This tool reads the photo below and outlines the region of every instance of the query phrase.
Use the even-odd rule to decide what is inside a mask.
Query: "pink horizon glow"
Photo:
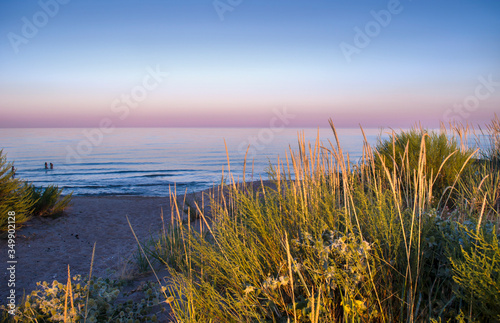
[[[104,119],[111,123],[113,127],[269,127],[272,119],[279,126],[294,127],[298,128],[305,127],[329,127],[329,118],[339,127],[356,127],[360,125],[364,127],[408,127],[418,123],[430,127],[438,127],[445,109],[423,109],[395,108],[384,111],[380,109],[362,109],[358,107],[351,107],[343,109],[318,109],[309,113],[303,107],[285,108],[288,114],[293,115],[287,124],[281,122],[271,110],[280,111],[280,107],[274,107],[268,111],[246,112],[225,112],[219,113],[208,111],[196,111],[184,113],[164,111],[160,113],[132,113],[122,120],[119,116],[111,113],[105,114],[89,114],[66,111],[61,112],[55,111],[48,113],[44,111],[31,113],[27,115],[20,111],[3,114],[0,120],[0,128],[98,128]],[[495,111],[493,104],[489,108],[485,107],[463,122],[484,124],[494,117]]]

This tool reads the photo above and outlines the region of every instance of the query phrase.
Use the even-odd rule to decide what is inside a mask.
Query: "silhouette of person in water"
[[[13,177],[14,179],[15,175],[16,170],[14,166],[13,165],[11,169],[12,173],[12,179]]]
[[[50,163],[50,169],[53,169],[53,165],[54,164]]]
[[[45,162],[45,169],[48,169],[48,164],[49,163]]]

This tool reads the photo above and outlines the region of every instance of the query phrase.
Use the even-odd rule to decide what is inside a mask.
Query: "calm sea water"
[[[250,144],[246,174],[248,180],[267,179],[266,168],[277,160],[277,156],[284,157],[289,148],[297,149],[297,131],[303,131],[307,140],[314,142],[318,129],[269,129],[247,128],[242,129],[226,128],[117,128],[108,133],[103,133],[93,129],[0,129],[0,147],[17,169],[16,176],[34,183],[38,186],[57,185],[76,195],[123,195],[166,196],[175,183],[178,192],[192,192],[211,187],[220,183],[223,171],[228,172],[225,139],[230,159],[231,172],[235,178],[241,178],[243,174],[243,163],[246,150]],[[351,160],[355,162],[361,157],[363,141],[360,129],[337,129],[343,150],[349,152]],[[324,144],[328,144],[328,140],[335,141],[332,131],[328,129],[319,129],[321,139]],[[365,129],[369,143],[375,144],[381,130],[375,129]],[[54,169],[45,170],[45,162],[54,164]]]

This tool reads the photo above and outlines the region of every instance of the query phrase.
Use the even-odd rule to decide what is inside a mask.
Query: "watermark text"
[[[33,14],[30,18],[23,16],[21,19],[22,25],[19,33],[10,32],[6,35],[12,48],[16,54],[20,52],[20,46],[28,44],[31,39],[38,35],[40,29],[44,28],[49,23],[50,19],[55,17],[59,13],[60,5],[64,5],[70,2],[70,0],[41,0],[37,2],[41,9]]]

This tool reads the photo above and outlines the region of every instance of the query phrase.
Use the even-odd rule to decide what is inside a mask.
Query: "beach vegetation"
[[[10,223],[11,227],[15,223],[14,227],[18,228],[29,219],[31,215],[30,212],[34,203],[27,188],[25,187],[24,182],[16,178],[12,170],[13,165],[7,161],[7,157],[3,154],[3,150],[0,150],[0,233],[6,233]]]
[[[59,189],[56,185],[50,185],[44,188],[42,187],[37,187],[30,183],[26,183],[27,191],[31,198],[34,203],[31,210],[31,214],[37,216],[60,216],[69,205],[72,197],[72,193],[62,196],[63,189]]]
[[[332,122],[334,141],[307,143],[300,135],[298,151],[291,151],[270,168],[269,175],[274,187],[262,185],[258,190],[249,189],[247,184],[232,180],[221,187],[219,193],[213,195],[210,218],[200,211],[200,221],[205,226],[196,230],[177,220],[172,223],[169,233],[176,232],[176,247],[169,243],[170,259],[182,259],[182,267],[166,261],[172,277],[168,290],[173,299],[171,306],[178,322],[338,322],[495,321],[500,318],[498,305],[500,277],[498,231],[499,215],[494,203],[500,177],[493,174],[495,154],[489,156],[484,170],[475,161],[477,149],[469,146],[462,128],[450,127],[448,133],[416,129],[395,134],[389,139],[380,141],[374,150],[366,141],[360,162],[353,163],[342,149]],[[498,132],[489,132],[493,138]]]

